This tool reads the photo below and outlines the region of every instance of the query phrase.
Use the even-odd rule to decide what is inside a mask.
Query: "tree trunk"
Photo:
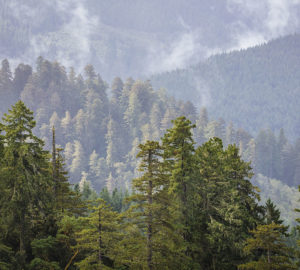
[[[20,228],[19,239],[20,243],[19,244],[19,248],[20,254],[22,258],[22,263],[26,264],[25,263],[26,256],[25,243],[25,232],[26,234],[25,227],[25,210],[23,209],[21,209],[20,218]]]
[[[99,244],[99,248],[98,257],[100,264],[101,266],[103,261],[102,246],[103,246],[102,243],[102,225],[101,221],[102,223],[101,216],[101,211],[99,208],[99,218],[98,222],[99,220],[98,228],[99,238],[98,236]]]
[[[153,197],[152,199],[153,188],[153,184],[151,180],[150,179],[148,186],[148,204],[150,209],[149,210],[148,219],[147,230],[148,228],[147,237],[147,252],[148,250],[147,261],[149,270],[152,270],[153,268],[152,257],[152,251],[153,253],[152,246],[152,228],[153,224],[152,208]],[[152,165],[152,155],[151,150],[148,157],[148,163],[150,166],[149,165],[150,178],[152,178],[152,173],[151,169]]]

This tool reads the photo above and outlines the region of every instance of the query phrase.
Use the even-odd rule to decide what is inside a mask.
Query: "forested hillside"
[[[299,18],[299,3],[295,1],[282,1],[279,6],[276,1],[258,1],[253,4],[246,4],[242,1],[230,0],[223,1],[215,0],[165,0],[162,5],[161,0],[141,0],[137,1],[127,0],[118,1],[102,0],[54,0],[50,2],[46,0],[0,0],[0,59],[7,58],[15,63],[24,62],[33,65],[36,58],[41,55],[51,61],[58,60],[68,67],[75,66],[80,72],[86,63],[92,63],[106,80],[112,80],[114,76],[126,77],[131,76],[138,77],[160,72],[183,68],[200,61],[218,52],[250,47],[280,36],[294,33],[300,30]],[[278,20],[276,14],[286,14]],[[268,24],[268,20],[275,21],[272,25]]]
[[[261,130],[258,135],[254,136],[242,129],[226,122],[221,118],[217,120],[210,117],[210,113],[203,107],[199,113],[191,102],[185,102],[169,97],[163,89],[153,89],[149,81],[134,80],[130,78],[123,82],[120,78],[115,78],[110,86],[101,77],[91,65],[86,66],[84,75],[74,73],[73,69],[67,71],[58,62],[50,62],[40,57],[37,61],[37,67],[35,71],[28,65],[20,64],[12,74],[7,60],[3,60],[0,72],[0,106],[2,114],[6,112],[10,105],[20,99],[35,112],[37,123],[35,130],[36,134],[44,140],[48,149],[51,145],[51,130],[54,125],[56,131],[57,143],[63,147],[71,182],[76,183],[87,180],[98,191],[107,186],[111,192],[115,187],[122,188],[130,188],[131,179],[136,175],[137,166],[136,157],[138,145],[149,139],[158,140],[171,124],[171,120],[183,114],[198,126],[194,131],[195,141],[199,145],[211,138],[216,136],[222,139],[225,145],[235,143],[240,149],[240,153],[245,160],[251,161],[255,173],[260,173],[269,177],[279,179],[291,186],[295,186],[299,184],[300,165],[299,160],[300,146],[299,141],[292,144],[286,139],[283,129],[276,135],[269,129]]]
[[[139,144],[149,140],[159,140],[164,133],[171,125],[171,120],[181,115],[187,116],[197,126],[193,130],[195,141],[199,146],[214,136],[222,139],[225,146],[234,143],[239,147],[241,156],[245,160],[250,161],[255,174],[260,173],[265,176],[277,179],[290,186],[295,186],[299,185],[300,165],[300,145],[299,140],[295,143],[290,143],[285,136],[283,128],[278,134],[274,134],[270,129],[261,130],[257,136],[253,136],[241,128],[234,126],[231,122],[227,123],[221,118],[217,120],[211,119],[210,115],[204,106],[198,113],[192,102],[185,102],[172,98],[162,89],[153,89],[149,81],[134,80],[128,77],[124,82],[119,78],[115,78],[111,85],[105,82],[91,65],[86,66],[83,76],[72,69],[68,71],[57,62],[50,62],[40,57],[37,61],[37,69],[33,70],[29,65],[20,64],[12,74],[8,61],[4,60],[0,72],[0,99],[2,116],[7,111],[10,105],[21,99],[34,111],[37,122],[34,132],[45,141],[47,150],[51,148],[51,130],[55,126],[57,143],[62,147],[70,183],[80,183],[81,189],[86,184],[99,193],[105,186],[111,193],[115,188],[130,191],[132,179],[138,175],[138,163],[136,159]],[[285,207],[288,214],[287,223],[294,222],[291,218],[293,209]],[[263,197],[268,197],[273,191],[263,188]],[[288,196],[293,196],[291,191]]]
[[[260,196],[257,189],[249,180],[253,175],[250,164],[241,159],[238,148],[234,145],[223,146],[221,139],[213,138],[200,146],[195,147],[192,131],[196,126],[183,116],[172,121],[172,126],[164,133],[161,141],[148,141],[138,146],[139,176],[132,180],[132,194],[109,193],[105,188],[98,197],[86,184],[81,190],[77,186],[73,189],[68,181],[61,149],[56,146],[56,131],[52,128],[52,155],[44,149],[43,141],[33,134],[35,123],[32,111],[27,108],[22,101],[18,101],[1,120],[0,127],[0,259],[0,269],[56,270],[65,269],[153,269],[213,270],[250,269],[258,265],[260,269],[297,269],[299,247],[297,245],[299,226],[293,228],[292,234],[288,234],[288,227],[284,225],[278,209],[270,199],[263,205],[258,204]]]
[[[276,270],[300,270],[300,57],[300,1],[273,0],[116,0],[0,0],[0,270]]]
[[[300,98],[300,73],[299,69],[300,61],[300,35],[296,34],[277,39],[266,44],[245,50],[231,52],[213,56],[204,62],[187,69],[164,73],[151,77],[152,85],[167,88],[176,98],[197,100],[195,105],[205,105],[214,119],[222,117],[227,121],[231,121],[238,126],[243,128],[254,135],[262,128],[268,127],[277,132],[283,127],[289,138],[295,140],[300,134],[299,110]]]

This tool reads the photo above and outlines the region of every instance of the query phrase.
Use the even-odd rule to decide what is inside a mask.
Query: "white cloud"
[[[59,50],[57,54],[57,58],[64,64],[68,66],[72,65],[72,66],[76,65],[77,68],[82,69],[85,64],[90,61],[91,57],[91,36],[96,30],[98,26],[99,22],[97,17],[91,15],[88,10],[84,5],[84,1],[75,1],[71,0],[65,1],[57,0],[59,9],[70,17],[69,21],[62,27],[62,32],[66,33],[73,46],[72,54],[66,55],[66,50]]]
[[[294,33],[299,27],[299,10],[300,0],[227,0],[227,7],[230,12],[236,14],[241,14],[239,20],[231,26],[232,34],[232,43],[230,49],[239,49],[251,47],[281,36],[287,34]],[[246,24],[247,20],[249,24]]]
[[[148,61],[148,68],[146,68],[146,73],[156,73],[178,69],[187,67],[197,63],[215,53],[220,52],[220,48],[209,48],[203,45],[201,41],[201,33],[199,29],[192,31],[185,27],[186,31],[185,31],[180,34],[173,40],[169,42],[162,44],[150,47],[149,50]]]
[[[20,58],[10,59],[11,63],[24,61],[30,64],[33,64],[36,58],[40,55],[48,59],[54,60],[55,59],[67,67],[74,66],[76,69],[81,71],[86,64],[90,62],[92,58],[91,45],[91,39],[99,25],[99,18],[93,15],[91,15],[85,4],[85,0],[54,0],[51,7],[55,9],[55,12],[62,21],[58,31],[54,32],[44,32],[37,34],[31,35],[30,44],[20,60]],[[36,6],[31,5],[33,4],[12,0],[9,5],[11,11],[10,13],[21,23],[34,25],[38,25],[39,21],[35,18],[42,18],[41,13],[45,14],[49,8],[49,2],[40,0],[42,1]]]

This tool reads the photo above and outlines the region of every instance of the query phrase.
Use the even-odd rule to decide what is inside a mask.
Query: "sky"
[[[40,55],[57,60],[67,67],[73,66],[80,72],[89,61],[95,64],[109,77],[112,73],[127,76],[131,74],[135,76],[164,72],[187,67],[195,64],[214,54],[248,48],[288,34],[292,34],[300,31],[300,0],[173,0],[177,4],[172,5],[172,0],[161,1],[155,0],[149,2],[145,0],[117,0],[113,1],[103,0],[101,5],[94,0],[56,0],[52,1],[42,0],[38,1],[34,0],[26,2],[19,0],[9,0],[8,4],[12,15],[23,24],[28,24],[36,30],[30,37],[28,46],[23,54],[11,58],[12,62],[18,63],[22,61],[29,63]],[[107,63],[109,53],[116,54],[115,60],[124,63],[119,65]],[[125,65],[136,51],[141,51],[133,62]],[[104,49],[95,56],[96,47],[101,45]],[[112,45],[116,46],[115,51],[109,52]],[[55,14],[55,18],[51,18],[49,14]],[[38,27],[45,27],[45,32]]]

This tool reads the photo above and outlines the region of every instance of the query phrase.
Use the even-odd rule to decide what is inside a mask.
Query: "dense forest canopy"
[[[254,135],[258,133],[260,129],[267,127],[278,133],[280,128],[284,128],[289,139],[296,140],[300,135],[299,108],[300,98],[299,94],[300,76],[299,66],[300,62],[300,34],[295,34],[274,40],[266,44],[243,50],[213,56],[203,62],[186,69],[181,69],[152,76],[151,81],[155,87],[164,87],[177,98],[186,100],[192,98],[196,101],[195,105],[206,106],[213,118],[223,117],[227,121],[231,121],[238,126],[243,128]]]
[[[110,193],[106,187],[98,196],[85,182],[82,187],[71,188],[60,148],[56,148],[56,130],[52,128],[52,160],[48,151],[44,150],[43,141],[33,134],[35,123],[33,113],[19,100],[2,119],[0,126],[0,186],[1,190],[0,205],[0,269],[176,269],[252,269],[257,266],[261,269],[271,269],[276,266],[282,269],[297,269],[297,253],[296,240],[300,238],[295,228],[291,234],[287,233],[289,227],[284,225],[277,207],[269,198],[264,206],[258,204],[260,198],[257,187],[253,186],[250,181],[253,175],[250,163],[241,160],[238,147],[231,144],[224,147],[221,139],[215,137],[200,146],[196,147],[192,131],[197,126],[183,116],[179,117],[172,121],[172,125],[163,135],[161,142],[147,140],[144,144],[139,144],[137,154],[139,176],[133,179],[131,195],[114,191]]]
[[[129,78],[124,81],[120,78],[116,77],[110,85],[101,78],[92,65],[87,65],[83,75],[75,73],[74,69],[66,70],[61,64],[38,57],[36,71],[29,65],[19,64],[12,73],[8,60],[3,60],[0,72],[0,101],[2,114],[9,108],[8,104],[12,104],[21,99],[34,111],[37,123],[34,132],[45,141],[47,150],[51,148],[51,130],[54,125],[56,132],[56,141],[62,147],[71,183],[87,182],[98,192],[106,186],[111,193],[116,188],[131,189],[131,181],[138,173],[138,164],[136,158],[139,144],[149,140],[159,140],[167,129],[171,126],[171,120],[183,114],[198,126],[193,131],[197,145],[200,145],[209,139],[215,137],[221,138],[226,145],[235,143],[239,147],[241,156],[247,161],[251,161],[254,172],[273,179],[278,179],[283,182],[274,182],[272,193],[260,182],[265,200],[269,196],[279,204],[280,187],[285,184],[291,187],[299,185],[299,150],[300,145],[299,140],[293,143],[288,140],[283,129],[276,134],[266,127],[255,136],[229,122],[225,122],[223,118],[215,119],[210,119],[210,112],[204,106],[198,110],[191,102],[178,100],[168,95],[164,89],[153,89],[150,81],[133,80]],[[282,198],[280,204],[285,206],[283,211],[288,222],[294,222],[293,215],[288,199]],[[287,188],[290,194],[287,198],[293,197],[293,191]]]
[[[98,269],[167,270],[243,270],[300,269],[300,122],[299,118],[300,90],[300,1],[240,0],[167,0],[163,1],[57,0],[0,0],[0,270],[94,270]]]

